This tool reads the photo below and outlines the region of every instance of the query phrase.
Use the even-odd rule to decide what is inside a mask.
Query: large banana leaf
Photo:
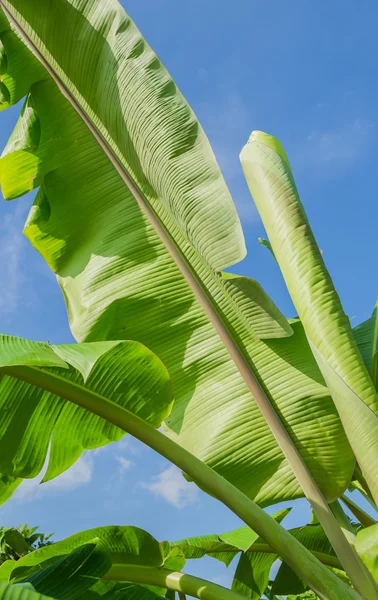
[[[129,564],[159,567],[163,565],[164,558],[161,546],[157,540],[144,530],[130,526],[105,526],[80,532],[53,544],[39,549],[23,557],[15,563],[9,579],[17,579],[30,577],[41,569],[45,569],[55,564],[79,549],[89,544],[96,539],[98,543],[98,548],[108,555],[111,564]]]
[[[254,132],[241,154],[241,161],[250,189],[267,231],[274,254],[279,264],[316,359],[329,388],[360,467],[374,497],[378,502],[378,394],[356,345],[349,320],[345,314],[312,232],[297,191],[288,159],[278,140],[261,132]],[[372,361],[376,350],[376,319],[373,315],[370,330]]]
[[[114,564],[141,565],[152,567],[161,567],[164,559],[160,544],[148,533],[138,528],[107,526],[81,532],[61,541],[37,550],[16,561],[8,561],[11,565],[7,580],[11,579],[13,583],[31,585],[38,593],[47,594],[57,600],[69,600],[104,597],[117,600],[141,597],[150,600],[161,597],[146,587],[115,581],[99,581]]]
[[[235,572],[232,584],[232,590],[239,593],[248,598],[255,600],[260,599],[268,584],[270,571],[273,564],[278,557],[273,553],[258,552],[248,551],[249,547],[241,553]],[[290,509],[285,509],[273,516],[278,522],[282,521],[290,511]],[[262,541],[257,536],[256,543]],[[230,539],[230,533],[227,537]]]
[[[0,472],[21,477],[35,477],[41,471],[50,446],[48,466],[44,481],[54,477],[70,467],[81,455],[85,449],[92,449],[123,438],[124,432],[94,414],[51,393],[2,373],[0,368]],[[172,391],[168,373],[161,361],[138,342],[102,342],[77,345],[52,346],[9,336],[0,336],[0,367],[7,368],[17,365],[23,365],[46,370],[63,379],[68,379],[82,387],[103,395],[137,415],[154,427],[158,427],[171,410],[172,402]],[[11,487],[17,485],[11,481]]]
[[[23,579],[21,583],[28,583],[32,585],[34,589],[40,593],[51,596],[57,600],[75,600],[76,597],[89,588],[98,581],[108,572],[112,564],[107,554],[98,547],[97,540],[93,540],[77,549],[69,555],[56,562],[45,569],[36,572],[30,576]]]
[[[290,328],[273,304],[250,283],[223,279],[217,272],[244,257],[244,243],[236,212],[201,128],[170,77],[121,6],[112,0],[37,0],[32,3],[21,0],[5,0],[0,3],[9,11],[51,70],[42,71],[31,52],[26,52],[3,18],[0,35],[3,46],[3,107],[16,102],[29,88],[29,94],[20,121],[0,161],[0,176],[4,195],[10,199],[41,185],[24,232],[56,273],[66,300],[71,328],[78,341],[134,339],[148,346],[163,360],[171,375],[176,401],[166,425],[169,434],[262,505],[303,495],[301,488],[244,381],[198,299],[221,324],[249,372],[257,378],[328,501],[338,497],[350,481],[354,459],[324,381],[311,354],[300,323]],[[70,102],[59,92],[53,80],[61,80]],[[273,336],[279,339],[258,339]]]

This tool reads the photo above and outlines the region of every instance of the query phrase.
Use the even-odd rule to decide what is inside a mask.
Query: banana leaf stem
[[[355,517],[356,517],[363,527],[369,527],[376,524],[378,522],[369,515],[361,508],[349,498],[344,494],[341,497],[342,502],[343,502]]]
[[[192,454],[135,415],[106,398],[76,384],[53,372],[32,367],[14,366],[0,369],[3,373],[46,390],[90,411],[135,437],[167,459],[186,473],[204,489],[226,505],[262,538],[298,575],[322,600],[361,600],[361,596],[354,590],[349,587],[324,566],[298,541],[255,503],[229,482]],[[377,600],[378,596],[372,593],[361,595],[368,600]]]
[[[358,464],[356,464],[354,471],[354,476],[359,484],[359,488],[361,492],[373,507],[376,511],[378,509],[371,492],[368,484]]]
[[[341,570],[343,570],[340,562],[337,557],[324,553],[316,551],[310,551],[322,564]],[[253,552],[260,553],[276,553],[274,549],[269,546],[269,545],[261,543],[254,543],[247,551],[248,553]],[[216,554],[216,552],[212,552],[212,554]]]
[[[356,532],[353,526],[349,520],[342,507],[338,500],[334,502],[332,504],[331,502],[330,507],[333,513],[350,545],[354,547]]]
[[[160,568],[135,565],[112,565],[110,570],[102,579],[109,580],[124,581],[167,588],[178,592],[180,600],[187,595],[203,600],[245,600],[245,597],[224,587],[205,580],[184,573],[171,571]]]

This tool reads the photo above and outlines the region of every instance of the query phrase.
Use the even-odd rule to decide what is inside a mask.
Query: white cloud
[[[357,118],[343,127],[337,129],[320,131],[316,130],[310,133],[296,157],[296,166],[311,166],[336,169],[342,167],[348,167],[362,159],[370,151],[375,135],[375,123],[371,121]]]
[[[118,477],[121,481],[123,479],[125,472],[126,471],[133,467],[134,465],[133,461],[130,460],[122,456],[115,455],[115,459],[119,464]]]
[[[198,493],[198,489],[194,483],[187,482],[181,473],[181,471],[172,465],[153,478],[150,483],[142,483],[142,486],[157,495],[162,497],[177,508],[182,508],[192,503],[196,500]]]
[[[129,469],[133,464],[133,462],[121,456],[115,456],[116,460],[119,462],[121,471],[124,471]]]
[[[23,253],[26,244],[26,240],[22,233],[26,215],[25,206],[20,202],[13,211],[2,216],[0,224],[1,252],[0,275],[0,312],[8,314],[14,313],[17,309],[20,301],[20,286],[25,280],[25,273],[22,267]]]
[[[137,440],[130,435],[125,435],[120,441],[116,443],[117,449],[124,451],[126,451],[133,456],[139,456],[142,448],[144,447],[142,443]]]
[[[37,478],[24,480],[12,497],[19,502],[26,502],[50,494],[63,494],[77,488],[90,482],[92,478],[93,470],[93,460],[88,454],[84,454],[72,467],[53,480],[40,484],[41,480],[46,469],[46,465],[42,472]]]

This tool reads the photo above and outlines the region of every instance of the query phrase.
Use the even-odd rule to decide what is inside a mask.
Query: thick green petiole
[[[169,589],[178,592],[179,597],[183,598],[187,595],[204,600],[241,600],[246,597],[221,586],[205,580],[179,572],[170,571],[162,568],[148,567],[136,565],[119,565],[115,564],[110,570],[102,579],[109,580],[124,581],[155,586]]]
[[[133,414],[120,406],[101,396],[53,373],[35,368],[18,366],[2,368],[1,372],[44,389],[80,406],[105,419],[138,439],[162,455],[189,475],[205,489],[228,507],[270,545],[274,550],[322,600],[361,600],[361,596],[343,582],[324,566],[299,542],[256,504],[230,483],[196,457]],[[378,598],[373,595],[365,596],[368,600]]]
[[[378,522],[374,519],[363,510],[360,507],[344,494],[341,496],[341,500],[358,520],[365,528],[376,524]]]

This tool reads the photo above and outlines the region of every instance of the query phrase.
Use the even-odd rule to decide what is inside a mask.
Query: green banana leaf
[[[172,390],[169,376],[164,366],[158,358],[138,342],[102,342],[90,344],[53,346],[10,336],[0,336],[0,470],[4,473],[24,478],[37,476],[42,469],[50,447],[49,463],[44,478],[45,482],[66,470],[81,456],[84,450],[96,448],[121,439],[125,432],[93,414],[42,389],[21,381],[3,373],[12,366],[22,365],[42,369],[103,395],[137,415],[154,427],[159,427],[163,419],[169,414],[172,404]]]
[[[347,435],[361,469],[374,497],[378,500],[378,394],[356,345],[349,320],[345,314],[312,232],[297,191],[288,159],[279,141],[271,136],[255,131],[241,153],[242,166],[251,192],[262,219],[276,258],[316,359],[335,403]]]
[[[8,527],[2,527],[0,530],[0,554],[5,554],[8,550],[20,556],[30,551],[30,547],[21,533],[16,529]]]
[[[15,561],[10,559],[5,561],[0,565],[0,582],[9,582],[11,571],[13,570]]]
[[[159,567],[163,565],[164,561],[163,553],[158,541],[153,538],[150,534],[139,528],[128,526],[106,526],[80,532],[53,544],[39,549],[23,557],[16,562],[11,574],[11,579],[30,578],[33,574],[50,567],[71,554],[78,549],[96,540],[98,549],[105,553],[112,564],[123,564]]]
[[[210,535],[191,537],[169,543],[172,550],[179,549],[186,559],[197,559],[202,558],[206,555],[222,562],[228,567],[232,561],[240,552],[244,553],[251,549],[256,541],[259,537],[251,528],[245,526],[235,530],[218,535],[214,534]],[[279,523],[287,516],[291,509],[284,509],[272,516]]]
[[[261,552],[259,553],[246,553],[241,555],[237,566],[232,584],[232,590],[244,596],[253,600],[259,600],[266,588],[269,580],[269,575],[274,562],[277,560],[277,555]]]
[[[323,561],[331,565],[337,563],[336,555],[329,541],[322,528],[319,524],[313,524],[291,530],[292,535],[297,539],[308,549],[317,553],[317,557],[322,557]],[[272,585],[272,594],[281,595],[296,594],[300,594],[306,591],[306,587],[303,583],[287,564],[283,562],[279,569]]]
[[[361,530],[357,533],[356,540],[356,550],[377,582],[378,582],[378,523],[372,526]]]
[[[149,587],[125,582],[107,581],[100,581],[78,596],[77,600],[155,600],[163,598]]]
[[[41,594],[35,591],[30,584],[21,584],[13,585],[0,581],[0,600],[50,600],[50,597]]]
[[[29,90],[20,121],[0,161],[0,178],[4,195],[9,199],[41,186],[25,227],[25,234],[56,273],[66,301],[71,329],[78,341],[136,339],[160,356],[171,375],[176,398],[171,416],[166,421],[167,433],[262,505],[303,496],[292,471],[235,364],[199,302],[198,296],[222,323],[296,443],[311,472],[329,501],[339,496],[349,483],[355,461],[337,414],[299,324],[292,331],[272,302],[245,278],[241,289],[220,275],[221,270],[241,260],[246,252],[239,220],[204,133],[170,77],[123,9],[115,1],[39,0],[31,4],[22,0],[2,0],[1,5],[8,10],[51,69],[48,74],[14,34],[3,17],[0,33],[3,49],[3,108],[15,103]],[[57,90],[57,79],[65,86],[70,102]],[[175,262],[191,280],[190,287]],[[273,335],[279,339],[258,339]]]
[[[164,546],[146,532],[138,528],[129,526],[106,526],[80,532],[61,541],[34,551],[13,564],[13,569],[10,574],[10,579],[19,582],[30,582],[38,592],[48,591],[56,600],[91,599],[105,597],[109,600],[136,599],[138,593],[146,600],[152,600],[164,594],[165,590],[115,581],[99,581],[109,570],[112,565],[133,565],[171,568],[174,564],[168,565],[172,557],[164,554]]]
[[[0,474],[0,505],[4,504],[13,494],[22,481],[22,478],[15,477],[7,475]]]
[[[239,593],[244,596],[253,600],[259,600],[266,589],[269,582],[269,577],[271,569],[278,556],[274,553],[260,551],[254,552],[252,543],[252,551],[244,551],[240,557],[235,572],[232,584],[232,590]],[[285,518],[291,509],[285,509],[273,516],[279,523]],[[257,537],[256,544],[264,541]]]
[[[367,369],[369,372],[377,390],[378,390],[378,301],[370,318],[353,329],[353,335]]]
[[[108,572],[112,564],[107,554],[101,551],[94,539],[92,543],[88,543],[78,548],[67,556],[58,561],[46,568],[38,571],[30,576],[23,579],[22,583],[30,583],[36,591],[43,594],[48,594],[57,600],[73,600],[80,594],[91,587],[97,581]]]
[[[164,568],[174,571],[181,571],[185,565],[186,561],[186,558],[184,554],[180,549],[176,547],[172,548],[168,541],[159,543],[163,554],[163,564]]]
[[[267,587],[272,566],[279,557],[250,527],[243,527],[233,531],[217,535],[208,535],[184,539],[169,543],[172,549],[179,548],[187,559],[199,559],[206,555],[221,561],[228,567],[235,557],[239,557],[233,582],[233,590],[255,600],[261,597]],[[329,541],[319,523],[309,525],[289,530],[292,536],[298,540],[324,563],[345,578],[344,573],[340,570],[341,566]],[[275,595],[306,592],[306,588],[297,575],[283,562],[271,587],[271,593]],[[286,516],[290,509],[285,509],[272,516],[280,523]]]

